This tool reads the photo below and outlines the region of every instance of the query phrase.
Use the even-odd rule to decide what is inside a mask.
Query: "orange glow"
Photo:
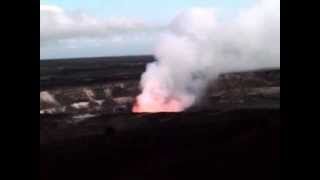
[[[165,102],[158,101],[155,99],[162,99],[158,97],[156,97],[150,101],[145,101],[142,96],[138,96],[137,99],[137,100],[133,107],[132,112],[138,113],[145,112],[153,113],[158,112],[178,112],[183,111],[183,109],[179,101],[172,99]]]
[[[180,112],[184,110],[183,102],[178,98],[176,97],[172,97],[168,95],[166,89],[159,85],[161,84],[156,81],[150,81],[145,84],[143,91],[138,97],[137,95],[136,101],[132,109],[132,112],[139,113],[146,112],[150,113],[163,112]]]

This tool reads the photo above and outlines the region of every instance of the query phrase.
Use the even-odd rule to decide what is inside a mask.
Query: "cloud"
[[[108,39],[109,37],[110,42],[114,41],[119,42],[124,39],[120,36],[131,34],[135,34],[158,31],[162,28],[161,27],[144,21],[140,19],[137,19],[125,17],[112,17],[104,19],[95,17],[81,12],[68,12],[60,7],[52,5],[40,5],[40,47],[46,47],[46,46],[71,40],[71,42],[80,40],[89,39]]]

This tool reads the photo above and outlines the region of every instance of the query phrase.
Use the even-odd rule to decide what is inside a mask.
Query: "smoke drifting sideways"
[[[213,9],[201,8],[193,8],[178,15],[171,23],[168,30],[162,34],[154,50],[154,56],[158,60],[147,65],[146,70],[142,75],[140,83],[142,92],[137,97],[132,112],[179,112],[188,108],[199,101],[209,83],[216,79],[222,73],[250,70],[265,68],[280,68],[280,0],[264,0],[258,2],[253,6],[240,12],[236,17],[227,21],[219,21],[216,14]]]

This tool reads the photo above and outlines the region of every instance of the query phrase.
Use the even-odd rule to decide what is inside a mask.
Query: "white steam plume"
[[[236,18],[226,22],[218,22],[216,15],[212,9],[198,8],[194,8],[178,15],[172,22],[168,31],[163,34],[155,48],[154,54],[157,61],[148,65],[146,71],[141,78],[141,84],[142,92],[137,98],[137,102],[132,110],[136,112],[182,111],[195,103],[203,92],[210,81],[218,77],[219,74],[227,72],[249,70],[263,68],[280,67],[280,0],[266,0],[258,2],[252,7],[241,12]]]

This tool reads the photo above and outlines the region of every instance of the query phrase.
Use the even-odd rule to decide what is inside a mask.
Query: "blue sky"
[[[43,3],[57,5],[67,10],[79,10],[87,12],[93,15],[100,16],[133,16],[137,17],[146,18],[150,20],[163,21],[167,21],[176,15],[177,11],[190,8],[197,6],[204,7],[214,7],[221,8],[230,13],[240,8],[250,5],[255,0],[42,0]]]
[[[131,22],[131,18],[143,20],[145,22],[151,22],[160,26],[165,25],[180,11],[194,7],[211,7],[219,9],[227,17],[233,15],[241,8],[250,6],[255,0],[152,0],[69,0],[40,0],[41,5],[56,6],[60,8],[65,12],[80,12],[92,17],[99,19],[103,19],[113,17],[120,17],[129,19]],[[49,18],[40,21],[41,28],[40,40],[41,38],[40,45],[41,59],[52,58],[77,57],[94,56],[107,56],[120,55],[143,54],[150,54],[155,40],[156,40],[157,33],[152,33],[152,38],[143,39],[143,38],[132,40],[130,35],[119,35],[114,32],[117,30],[112,30],[114,34],[108,34],[108,38],[98,38],[99,42],[91,41],[86,45],[87,41],[80,40],[75,42],[76,37],[69,38],[76,45],[70,45],[70,42],[63,40],[56,40],[60,43],[52,43],[52,39],[59,37],[56,32],[51,32],[55,25],[56,21],[52,22],[47,22],[53,18]],[[42,42],[43,37],[50,37],[50,41]],[[127,29],[123,28],[130,33],[130,26],[125,23]],[[151,37],[150,33],[144,35]],[[89,46],[96,43],[101,45],[97,45]],[[44,16],[41,12],[39,16]],[[117,38],[121,40],[123,41],[117,41]],[[88,21],[81,21],[84,23]],[[48,30],[50,33],[45,32]],[[67,17],[69,15],[63,15]],[[46,44],[45,46],[41,44]]]

